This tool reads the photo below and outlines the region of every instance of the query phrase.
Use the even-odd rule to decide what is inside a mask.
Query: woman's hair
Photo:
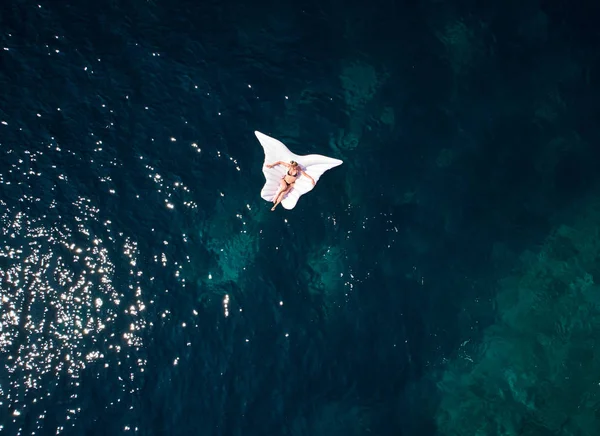
[[[292,166],[296,166],[299,164],[293,160],[290,162]]]

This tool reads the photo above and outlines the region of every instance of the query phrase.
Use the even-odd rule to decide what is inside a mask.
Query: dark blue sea
[[[0,6],[0,435],[393,436],[599,435],[600,423],[600,131],[600,6],[594,2],[433,0],[315,1],[267,2],[163,0],[85,1],[5,0]],[[316,153],[345,161],[327,172],[291,211],[262,200],[264,152],[253,131],[277,138],[298,155]]]

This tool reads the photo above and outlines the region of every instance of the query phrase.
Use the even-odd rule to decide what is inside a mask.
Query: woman
[[[309,178],[312,182],[313,186],[316,184],[313,178],[301,169],[297,162],[293,161],[289,163],[279,161],[273,164],[266,164],[267,168],[272,168],[275,166],[280,164],[286,166],[288,170],[282,179],[280,183],[280,187],[273,200],[274,205],[270,211],[274,211],[276,207],[283,199],[287,193],[291,191],[295,182],[300,175],[304,175]]]

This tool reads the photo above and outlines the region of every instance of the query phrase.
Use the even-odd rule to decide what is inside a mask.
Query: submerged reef
[[[321,309],[326,316],[331,316],[332,313],[343,306],[348,294],[351,290],[350,273],[351,268],[347,264],[348,260],[343,248],[337,245],[331,246],[327,246],[321,245],[314,248],[307,257],[306,261],[308,266],[305,270],[304,281],[307,285],[307,290],[312,298],[318,298],[322,305]]]
[[[345,157],[361,143],[364,129],[369,123],[368,119],[376,113],[380,114],[382,110],[377,97],[382,87],[385,83],[389,75],[386,71],[378,71],[373,65],[360,61],[347,61],[342,63],[341,68],[340,81],[346,109],[348,116],[348,123],[346,128],[338,128],[337,132],[331,132],[329,144],[334,151]],[[393,121],[394,116],[391,108],[387,108],[384,119],[387,124]]]
[[[598,380],[597,369],[600,365],[599,340],[597,332],[600,327],[600,288],[593,279],[600,273],[600,226],[600,204],[591,199],[570,225],[558,225],[537,252],[526,252],[521,255],[518,269],[500,282],[496,299],[498,321],[486,329],[480,344],[471,344],[469,354],[462,350],[449,362],[437,383],[442,395],[436,416],[439,433],[446,435],[573,435],[596,434],[600,424],[598,413]]]

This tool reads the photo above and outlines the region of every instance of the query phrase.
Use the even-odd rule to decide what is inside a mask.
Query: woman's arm
[[[278,161],[272,164],[267,164],[265,165],[269,168],[271,168],[275,166],[281,164],[287,167],[288,167],[291,165],[287,163],[282,161]]]
[[[309,178],[312,181],[313,187],[316,183],[312,177],[304,171],[301,171],[302,174]]]

